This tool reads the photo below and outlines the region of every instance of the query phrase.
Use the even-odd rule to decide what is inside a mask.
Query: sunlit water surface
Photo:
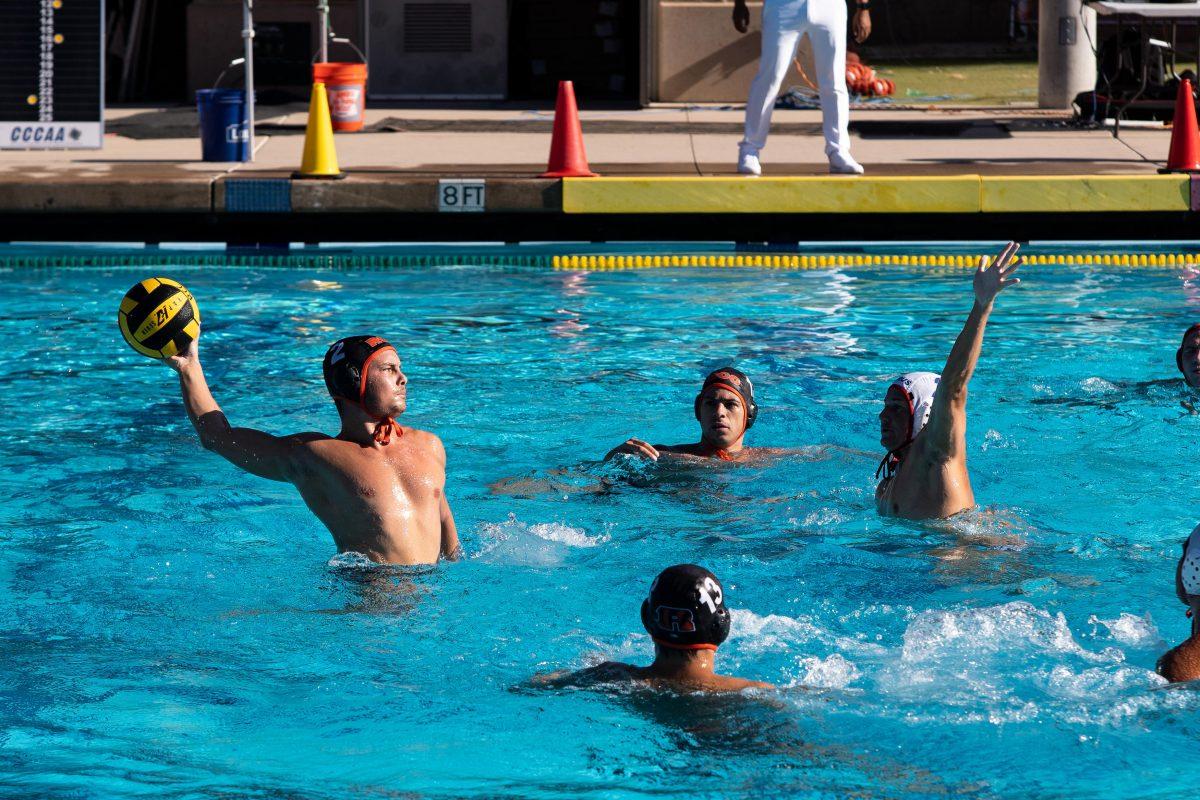
[[[969,399],[968,456],[980,510],[939,525],[880,520],[872,504],[880,401],[888,380],[903,369],[940,369],[972,302],[969,274],[907,271],[661,271],[579,274],[469,268],[386,272],[179,269],[161,268],[196,292],[205,320],[202,354],[214,391],[234,423],[276,432],[337,429],[319,370],[326,345],[343,334],[378,332],[398,344],[410,382],[408,423],[440,434],[449,454],[448,489],[467,554],[463,562],[408,575],[335,556],[330,538],[289,486],[249,477],[198,446],[170,372],[127,349],[114,324],[118,299],[141,272],[10,272],[0,281],[2,398],[0,500],[0,790],[15,795],[140,796],[721,797],[817,796],[1164,797],[1192,788],[1200,699],[1192,687],[1167,688],[1152,670],[1156,656],[1188,630],[1172,584],[1179,543],[1197,521],[1194,463],[1200,427],[1174,374],[1173,352],[1200,299],[1188,273],[1033,268],[998,301]],[[645,664],[652,652],[637,612],[653,574],[673,562],[701,562],[724,579],[735,625],[718,667],[787,687],[757,696],[705,698],[526,689],[530,675],[616,658]],[[762,412],[748,443],[798,449],[767,466],[711,464],[685,469],[598,461],[628,435],[669,443],[696,439],[691,400],[704,373],[729,362],[753,376]]]

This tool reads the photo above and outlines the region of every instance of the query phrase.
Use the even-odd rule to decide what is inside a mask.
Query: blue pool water
[[[245,476],[197,445],[169,371],[126,348],[114,323],[119,296],[146,271],[13,271],[0,279],[0,458],[0,791],[9,796],[144,797],[872,797],[1164,797],[1191,788],[1200,696],[1193,687],[1165,688],[1152,671],[1156,655],[1185,636],[1188,624],[1173,594],[1173,560],[1197,519],[1194,463],[1200,425],[1177,381],[1172,357],[1182,328],[1200,316],[1200,283],[1187,271],[1027,268],[1022,285],[1000,297],[970,395],[969,461],[981,510],[935,525],[878,519],[873,508],[879,405],[887,381],[902,369],[939,369],[971,303],[970,275],[956,271],[662,271],[580,274],[467,267],[385,272],[192,269],[161,267],[196,293],[206,322],[201,351],[213,389],[233,422],[277,432],[336,428],[318,363],[328,343],[344,334],[376,331],[398,342],[410,382],[408,423],[437,431],[449,450],[448,489],[468,557],[460,563],[411,574],[335,556],[330,538],[288,486]],[[703,563],[724,579],[735,626],[718,668],[788,687],[761,697],[689,698],[525,689],[531,674],[613,658],[645,663],[652,652],[637,610],[654,573],[681,560]],[[664,443],[694,439],[691,401],[702,374],[731,361],[754,377],[762,412],[748,442],[802,450],[762,467],[716,463],[686,470],[596,461],[629,434]]]

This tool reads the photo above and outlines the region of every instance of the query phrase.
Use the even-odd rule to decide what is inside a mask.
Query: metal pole
[[[1069,108],[1076,94],[1095,89],[1097,73],[1096,57],[1091,48],[1091,43],[1096,42],[1096,12],[1081,0],[1039,0],[1038,53],[1038,103],[1041,108]]]
[[[317,0],[317,8],[319,19],[319,57],[320,63],[328,63],[329,20],[329,10],[328,0]]]
[[[245,86],[248,117],[247,145],[249,149],[249,160],[253,163],[255,156],[255,103],[253,61],[253,44],[254,34],[252,14],[252,8],[253,0],[243,0],[243,28],[242,35],[244,42],[245,61],[244,66]]]

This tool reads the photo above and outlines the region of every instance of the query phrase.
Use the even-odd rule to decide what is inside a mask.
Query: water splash
[[[491,563],[520,564],[534,566],[553,566],[563,563],[572,549],[597,547],[609,541],[612,537],[607,534],[590,535],[584,529],[557,522],[528,524],[517,519],[515,514],[511,513],[506,521],[499,523],[483,523],[480,527],[481,548],[475,557]]]

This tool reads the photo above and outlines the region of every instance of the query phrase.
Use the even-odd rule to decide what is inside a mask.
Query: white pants
[[[752,83],[746,108],[745,131],[742,147],[756,153],[765,146],[774,104],[784,78],[792,62],[801,36],[808,33],[812,46],[822,111],[826,155],[849,154],[848,116],[849,106],[845,77],[847,10],[845,0],[765,0],[763,8],[762,49],[759,69]]]

